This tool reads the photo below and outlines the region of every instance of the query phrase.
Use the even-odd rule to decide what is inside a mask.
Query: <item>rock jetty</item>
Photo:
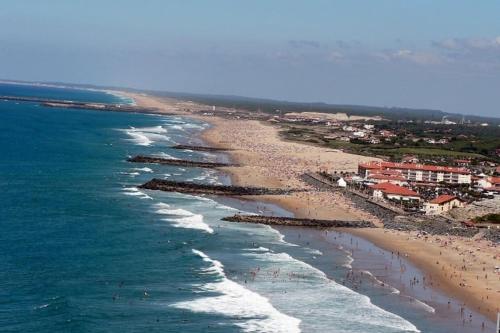
[[[159,113],[158,108],[142,107],[125,104],[110,104],[104,103],[82,102],[66,100],[49,99],[45,98],[24,96],[9,96],[1,95],[0,100],[7,100],[21,102],[26,102],[37,103],[44,106],[49,107],[81,109],[104,111],[118,111],[125,112],[148,113]]]
[[[234,164],[223,163],[211,162],[201,162],[188,160],[172,159],[163,158],[151,156],[145,156],[139,155],[126,160],[130,162],[141,163],[152,163],[168,165],[188,167],[213,168],[223,167],[238,166]]]
[[[352,228],[371,228],[375,227],[373,223],[368,221],[353,221],[331,220],[308,219],[270,216],[252,215],[245,215],[237,214],[233,216],[223,218],[222,220],[231,222],[250,223],[273,225],[296,226],[308,227],[323,228],[339,227]]]
[[[288,194],[292,192],[296,192],[301,190],[293,190],[275,189],[256,187],[230,186],[231,185],[220,185],[200,184],[188,182],[179,182],[160,179],[155,178],[144,184],[139,186],[139,188],[153,190],[157,190],[169,192],[175,192],[193,194],[222,195],[231,196],[254,195],[279,195]]]
[[[235,149],[227,148],[222,148],[212,147],[202,146],[182,145],[175,145],[170,148],[184,150],[202,151],[205,152],[214,152],[231,151]]]

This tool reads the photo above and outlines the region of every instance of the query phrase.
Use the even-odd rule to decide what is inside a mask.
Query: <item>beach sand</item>
[[[203,133],[203,137],[210,145],[235,149],[230,154],[234,162],[241,164],[241,167],[224,168],[231,176],[233,184],[270,187],[306,188],[308,191],[285,196],[264,196],[257,199],[280,205],[298,217],[328,219],[369,220],[381,227],[381,223],[375,216],[354,208],[351,202],[340,193],[317,192],[299,179],[303,173],[324,170],[331,171],[356,171],[359,162],[373,160],[373,158],[350,154],[320,147],[282,140],[279,135],[278,128],[269,124],[251,120],[230,119],[214,116],[204,116],[192,112],[210,108],[190,102],[181,102],[173,100],[134,94],[128,94],[139,106],[156,107],[165,112],[194,117],[208,122],[214,126]],[[378,246],[388,251],[401,254],[425,273],[434,286],[462,302],[468,307],[495,321],[500,304],[500,276],[493,270],[500,262],[500,252],[497,246],[488,241],[449,236],[437,236],[419,237],[416,233],[412,233],[377,228],[348,231],[369,240]]]

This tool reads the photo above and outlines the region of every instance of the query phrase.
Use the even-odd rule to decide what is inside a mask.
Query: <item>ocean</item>
[[[128,163],[127,157],[138,154],[209,161],[227,158],[216,154],[172,149],[173,144],[200,144],[199,134],[208,124],[181,117],[48,108],[32,103],[0,101],[0,331],[5,332],[308,332],[447,332],[450,326],[437,324],[427,308],[409,303],[391,304],[395,298],[394,291],[374,286],[355,291],[341,283],[353,260],[345,251],[333,250],[327,257],[311,243],[297,244],[272,227],[224,222],[221,218],[239,212],[278,208],[264,205],[190,195],[139,190],[137,186],[153,178],[211,183],[227,183],[229,178],[212,170]],[[122,97],[95,91],[1,84],[0,95],[32,96],[94,102],[131,103]]]

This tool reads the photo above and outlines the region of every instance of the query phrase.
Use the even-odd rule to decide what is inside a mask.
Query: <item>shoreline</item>
[[[275,227],[278,231],[284,235],[284,240],[305,247],[316,250],[323,254],[305,262],[325,272],[329,277],[346,286],[369,297],[372,303],[394,313],[398,314],[416,325],[422,332],[426,332],[430,327],[451,332],[475,333],[481,331],[484,322],[486,332],[494,327],[494,322],[478,312],[463,306],[460,301],[433,285],[435,281],[422,279],[426,274],[401,254],[393,253],[383,249],[366,239],[355,235],[348,229],[343,228],[331,230],[315,230],[299,227],[291,228]],[[332,266],[339,253],[345,254],[349,260],[344,264]],[[472,315],[472,322],[469,322],[469,315]]]
[[[245,166],[237,169],[229,167],[220,169],[228,174],[233,184],[240,186],[269,186],[290,187],[301,185],[295,178],[298,172],[294,167],[293,162],[309,161],[315,158],[319,159],[319,163],[305,163],[307,167],[319,169],[329,163],[334,163],[346,171],[353,171],[358,161],[372,158],[336,152],[335,157],[325,160],[321,154],[325,149],[309,145],[304,152],[305,145],[292,142],[285,142],[280,139],[275,128],[268,124],[264,125],[257,121],[247,120],[236,120],[196,115],[178,108],[179,105],[194,104],[190,102],[175,101],[175,105],[165,105],[168,100],[141,95],[138,100],[134,94],[125,93],[139,105],[159,107],[164,110],[210,123],[212,127],[201,132],[202,139],[214,147],[227,147],[235,150],[227,152],[231,161]],[[467,244],[473,241],[458,238],[448,239],[453,245],[442,245],[447,242],[443,236],[429,236],[424,239],[412,233],[377,228],[373,230],[348,230],[347,232],[372,242],[376,246],[387,251],[403,253],[409,261],[437,283],[434,287],[495,322],[500,301],[498,279],[493,272],[488,279],[479,279],[479,275],[485,274],[482,268],[488,265],[492,267],[499,256],[498,249],[487,252],[487,244]],[[337,194],[323,194],[311,192],[307,195],[279,196],[261,196],[247,199],[261,201],[279,206],[300,218],[329,218],[354,219],[365,218],[380,224],[377,218],[353,208],[347,199]],[[259,152],[248,150],[249,145],[253,145],[256,137],[261,139],[254,144],[270,145],[277,155],[284,146],[291,149],[285,153],[290,156],[290,170],[286,177],[281,177],[269,169],[269,161],[262,160],[270,156],[259,156]],[[471,269],[467,271],[459,270],[466,260]],[[243,139],[235,140],[234,132],[240,133]],[[472,261],[466,252],[472,251]],[[334,207],[328,206],[331,201],[335,203]],[[261,141],[271,137],[270,142]],[[481,261],[477,260],[476,255],[481,257]],[[427,251],[420,251],[424,246]],[[477,275],[477,283],[473,280]]]

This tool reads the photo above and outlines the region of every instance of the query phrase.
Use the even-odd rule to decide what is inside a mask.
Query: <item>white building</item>
[[[367,134],[363,131],[355,131],[357,132],[353,132],[352,134],[357,137],[365,137],[366,135]]]
[[[344,188],[348,185],[347,184],[346,182],[343,178],[339,178],[337,181],[337,186]]]
[[[463,202],[456,197],[451,195],[441,195],[429,202],[424,203],[424,208],[425,214],[430,215],[436,215],[441,214],[450,210],[457,207],[462,207],[464,206]]]
[[[366,163],[360,163],[358,166],[358,171],[361,176],[365,178],[374,173],[378,173],[382,170],[398,170],[407,181],[414,182],[439,183],[439,182],[461,184],[469,184],[473,181],[469,170],[465,168],[438,166],[409,163],[404,163],[382,162],[374,161]]]
[[[370,186],[373,198],[386,199],[400,201],[419,201],[421,196],[417,193],[407,188],[390,183],[386,182],[384,183],[379,183],[375,185]]]

